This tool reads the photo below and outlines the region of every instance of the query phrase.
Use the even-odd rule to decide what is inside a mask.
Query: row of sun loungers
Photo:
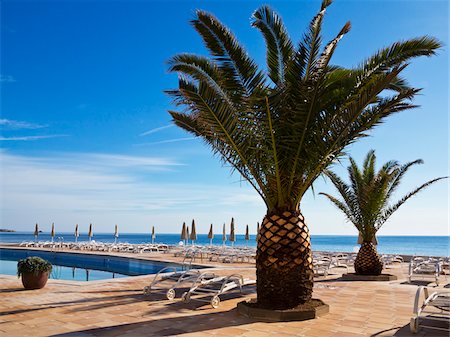
[[[140,244],[118,243],[107,243],[97,242],[93,240],[89,242],[64,242],[60,241],[56,242],[45,241],[33,242],[23,242],[18,246],[25,247],[34,247],[56,249],[63,249],[87,251],[95,251],[116,252],[135,253],[158,252],[165,252],[169,250],[169,246],[165,244]]]
[[[193,262],[200,260],[202,262],[204,261],[226,263],[254,263],[257,250],[253,247],[203,246],[171,247],[165,244],[140,244],[118,243],[103,243],[92,240],[87,242],[65,242],[61,241],[53,242],[47,241],[31,242],[22,242],[19,246],[26,247],[35,247],[55,249],[63,249],[87,251],[96,251],[130,253],[173,252],[175,256],[179,256],[186,260]],[[439,275],[443,274],[446,275],[445,270],[449,270],[449,258],[443,258],[421,257],[416,256],[411,259],[409,266],[408,281],[427,279],[431,278],[437,285],[439,282]],[[313,257],[314,272],[316,276],[327,276],[334,268],[344,268],[346,272],[353,266],[356,255],[355,253],[334,253],[314,252]],[[396,255],[387,255],[382,255],[383,262],[386,267],[391,267],[395,265],[400,265],[404,262],[403,257]]]
[[[220,296],[231,292],[238,289],[242,294],[243,287],[256,284],[256,280],[247,279],[238,274],[234,274],[226,276],[218,276],[211,272],[201,272],[196,269],[190,269],[183,271],[178,271],[173,268],[169,267],[160,271],[154,278],[150,285],[144,288],[144,294],[149,295],[153,293],[163,293],[168,300],[174,300],[177,296],[177,292],[187,290],[181,295],[181,300],[186,303],[192,300],[209,303],[214,308],[218,308],[221,300]]]
[[[242,293],[243,287],[256,284],[256,280],[244,279],[240,274],[234,274],[226,276],[218,276],[211,272],[202,272],[196,269],[190,269],[183,271],[178,271],[172,267],[169,267],[160,271],[154,278],[150,285],[144,288],[144,294],[148,295],[156,293],[163,293],[168,300],[175,300],[178,294],[184,290],[181,296],[181,300],[186,303],[192,300],[209,303],[214,308],[218,308],[220,304],[222,295],[238,290]],[[420,328],[425,328],[449,331],[450,311],[450,291],[437,291],[430,293],[427,287],[419,287],[416,293],[413,310],[413,314],[410,324],[410,328],[413,333],[417,333]]]
[[[243,247],[211,246],[189,246],[174,251],[174,256],[181,256],[185,258],[190,258],[194,261],[199,260],[202,262],[205,261],[227,263],[237,263],[242,262],[251,263],[255,261],[256,249],[254,248]]]
[[[332,269],[337,268],[344,268],[348,272],[349,267],[352,267],[354,263],[354,259],[356,258],[356,254],[336,253],[313,253],[313,260],[314,272],[316,276],[328,276]]]

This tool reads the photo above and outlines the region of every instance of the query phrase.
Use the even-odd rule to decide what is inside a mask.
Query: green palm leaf
[[[212,57],[187,54],[176,55],[169,60],[169,70],[179,74],[179,87],[167,92],[182,111],[171,113],[174,123],[204,140],[220,158],[239,172],[261,195],[269,210],[297,209],[303,196],[322,172],[344,155],[345,148],[362,137],[366,137],[368,131],[385,120],[391,114],[414,107],[411,101],[419,91],[409,85],[401,75],[411,58],[433,55],[440,44],[433,38],[425,37],[398,42],[379,51],[355,68],[347,69],[332,64],[332,57],[341,39],[350,30],[350,23],[346,24],[327,45],[322,46],[322,24],[326,9],[332,2],[327,0],[322,2],[319,13],[312,20],[306,33],[296,47],[292,42],[280,16],[267,6],[262,6],[253,13],[252,26],[261,31],[267,45],[267,76],[255,63],[230,30],[213,15],[203,11],[197,11],[192,24],[202,38]]]
[[[278,85],[283,85],[285,80],[285,67],[288,65],[294,51],[293,45],[291,41],[280,17],[268,6],[264,6],[253,13],[253,17],[252,26],[260,30],[263,35],[266,42],[267,50],[267,61],[269,72],[269,76],[274,83]]]
[[[395,211],[409,199],[425,188],[438,181],[447,178],[443,177],[433,179],[416,188],[411,192],[389,206],[390,198],[393,192],[399,185],[402,178],[407,170],[414,165],[424,162],[419,159],[402,166],[396,161],[390,161],[386,163],[377,171],[375,170],[376,160],[375,152],[371,149],[366,156],[361,169],[357,164],[350,156],[350,164],[347,168],[350,182],[349,186],[334,173],[328,170],[324,174],[330,179],[342,198],[342,200],[325,193],[319,193],[325,196],[339,209],[343,212],[347,219],[355,225],[362,237],[364,241],[368,242],[372,241],[376,233]]]

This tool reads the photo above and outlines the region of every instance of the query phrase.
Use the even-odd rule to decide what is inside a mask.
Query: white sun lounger
[[[420,327],[444,331],[449,331],[450,317],[450,291],[437,291],[430,294],[429,295],[428,288],[422,286],[417,289],[414,303],[413,316],[410,322],[410,329],[412,333],[417,333]],[[424,300],[421,305],[419,303],[422,292],[424,295]],[[433,322],[435,323],[429,326]]]
[[[431,261],[423,261],[415,259],[412,259],[409,265],[409,274],[408,279],[411,284],[412,278],[421,278],[419,279],[428,278],[433,278],[436,285],[439,285],[439,275],[441,271],[441,267],[439,262]]]
[[[220,295],[224,294],[233,290],[239,289],[242,294],[242,286],[252,285],[256,284],[256,280],[244,279],[240,274],[234,274],[229,276],[223,277],[217,277],[201,283],[197,282],[191,287],[189,291],[184,293],[182,296],[182,300],[187,303],[191,300],[193,300],[210,303],[213,308],[218,308],[220,303]],[[194,295],[197,295],[201,297],[192,298]],[[205,297],[210,297],[210,299],[205,299]]]
[[[144,294],[148,295],[152,293],[164,293],[167,299],[171,300],[175,299],[176,295],[176,289],[181,287],[184,284],[186,287],[186,283],[191,283],[187,287],[191,287],[197,283],[201,283],[201,278],[205,280],[213,279],[216,275],[210,272],[204,273],[202,274],[199,270],[195,269],[190,269],[182,271],[178,271],[176,267],[169,266],[159,271],[155,276],[151,284],[143,289]]]

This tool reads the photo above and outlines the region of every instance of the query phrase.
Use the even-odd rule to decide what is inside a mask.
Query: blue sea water
[[[450,256],[450,236],[378,236],[378,252],[388,254],[421,255],[432,256]],[[342,252],[356,252],[359,248],[357,241],[357,236],[317,235],[312,235],[311,240],[313,251]],[[19,243],[23,241],[34,241],[34,237],[32,232],[16,232],[12,233],[0,233],[0,243]],[[147,243],[151,242],[151,234],[130,234],[122,233],[118,239],[119,242],[136,243]],[[164,243],[171,245],[178,245],[180,241],[180,234],[157,234],[155,242]],[[236,235],[236,241],[233,245],[240,246],[256,246],[255,235],[251,236],[247,243],[244,239],[244,235]],[[114,234],[94,233],[93,240],[104,242],[114,242]],[[75,241],[73,233],[58,233],[54,239],[55,241],[62,240],[67,242],[71,242]],[[195,244],[206,245],[210,242],[206,234],[199,234]],[[38,236],[40,241],[51,241],[50,233],[42,233]],[[222,245],[222,235],[216,235],[213,240],[213,244],[218,245]],[[87,234],[81,234],[77,241],[88,241]],[[231,242],[227,241],[225,245],[231,245]]]

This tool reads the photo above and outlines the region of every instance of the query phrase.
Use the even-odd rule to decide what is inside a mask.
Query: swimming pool
[[[38,256],[49,261],[53,265],[53,269],[50,278],[55,279],[83,281],[89,281],[140,275],[154,274],[166,267],[171,266],[176,267],[179,271],[184,267],[180,264],[143,260],[123,257],[93,254],[88,254],[31,250],[6,248],[0,248],[0,274],[13,275],[17,275],[17,261],[30,256]]]

